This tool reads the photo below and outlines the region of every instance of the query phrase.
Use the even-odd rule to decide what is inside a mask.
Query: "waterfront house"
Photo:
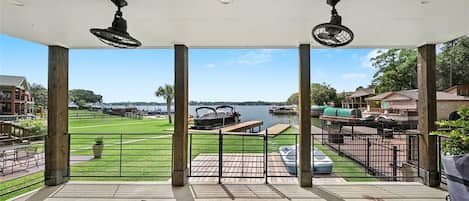
[[[366,99],[367,104],[367,108],[364,114],[367,115],[381,115],[395,120],[406,121],[417,121],[418,119],[417,107],[418,103],[418,92],[417,88],[412,90],[395,91],[383,93]],[[469,105],[469,97],[461,96],[455,93],[451,93],[444,91],[440,91],[436,93],[437,105],[437,120],[448,119],[450,113],[454,112],[460,107],[464,105]]]
[[[33,98],[30,92],[30,88],[28,83],[25,77],[19,76],[4,75],[0,75],[0,115],[11,115],[15,116],[20,115],[25,115],[33,113],[33,107],[34,103]]]
[[[342,108],[349,108],[353,109],[355,108],[364,110],[367,106],[367,102],[364,100],[375,95],[375,88],[371,87],[369,88],[359,88],[354,92],[347,94],[342,102]]]
[[[465,84],[467,85],[456,85],[451,87],[444,91],[448,92],[446,93],[455,94],[461,96],[468,96],[469,98],[469,85]]]

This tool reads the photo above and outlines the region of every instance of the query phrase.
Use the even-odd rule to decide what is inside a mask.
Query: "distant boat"
[[[296,108],[295,106],[278,106],[270,108],[273,110],[270,112],[276,115],[286,115],[295,114],[297,113]]]
[[[222,127],[228,125],[240,122],[239,118],[240,114],[235,111],[234,107],[226,105],[222,105],[224,106],[219,106],[215,108],[205,106],[196,108],[196,115],[194,119],[193,118],[194,124],[193,129],[206,130],[210,130]],[[205,111],[205,113],[202,112]]]

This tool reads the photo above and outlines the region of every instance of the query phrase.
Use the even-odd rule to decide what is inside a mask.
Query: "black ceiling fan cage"
[[[347,45],[353,41],[354,35],[352,31],[347,27],[342,25],[342,17],[338,13],[335,7],[340,0],[327,0],[327,3],[332,6],[331,17],[330,22],[320,24],[314,27],[312,31],[312,34],[315,41],[322,45],[330,47],[339,47]]]
[[[105,29],[99,28],[93,28],[89,31],[99,39],[99,40],[108,45],[119,48],[136,48],[142,45],[142,43],[136,39],[131,36],[127,31],[127,21],[123,17],[122,13],[121,8],[126,6],[129,4],[124,0],[110,0],[115,4],[118,9],[115,13],[113,21],[112,26]]]

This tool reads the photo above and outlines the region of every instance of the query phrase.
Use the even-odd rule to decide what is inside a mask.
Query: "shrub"
[[[442,150],[445,155],[460,155],[469,153],[469,107],[463,105],[458,111],[460,118],[457,120],[451,121],[445,120],[436,122],[437,125],[441,127],[448,127],[452,129],[449,131],[436,131],[431,134],[435,135],[444,136],[448,138],[447,140],[442,143]]]
[[[32,132],[31,135],[43,135],[47,133],[47,125],[46,121],[42,120],[22,120],[24,121],[20,121],[19,125],[23,127],[31,129]]]

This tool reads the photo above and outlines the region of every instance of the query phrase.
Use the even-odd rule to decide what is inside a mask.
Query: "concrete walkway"
[[[246,201],[250,200],[277,201],[323,201],[327,200],[336,201],[359,201],[363,200],[396,201],[400,200],[415,201],[444,201],[447,193],[441,190],[427,187],[418,183],[402,183],[398,182],[392,183],[379,182],[373,183],[356,183],[322,184],[316,185],[312,188],[301,188],[297,185],[285,184],[274,184],[270,185],[262,184],[226,184],[222,185],[214,184],[193,184],[182,187],[173,187],[169,184],[157,183],[131,183],[133,182],[121,183],[89,182],[68,182],[70,183],[57,187],[48,187],[34,193],[27,198],[18,199],[24,201],[138,201],[227,201],[231,200]]]

